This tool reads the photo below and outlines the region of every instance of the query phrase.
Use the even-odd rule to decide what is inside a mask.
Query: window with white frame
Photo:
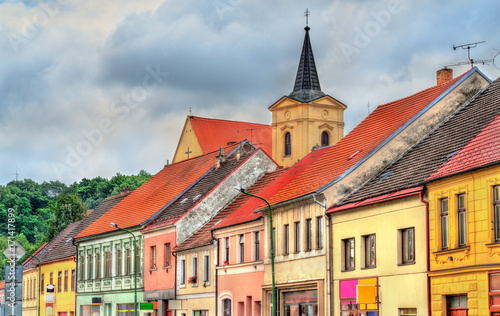
[[[256,232],[254,232],[254,261],[259,261],[260,259],[260,232],[258,231]]]
[[[440,200],[441,210],[441,235],[442,249],[448,249],[449,245],[449,228],[448,207],[448,198],[444,198]]]
[[[180,284],[183,285],[186,283],[186,263],[185,259],[181,259],[180,262]]]
[[[494,189],[494,200],[493,204],[494,210],[494,222],[493,227],[495,239],[495,242],[500,242],[500,186],[495,186]]]
[[[210,268],[210,259],[209,255],[204,255],[203,258],[203,282],[209,282]]]
[[[466,204],[466,194],[459,194],[457,197],[458,207],[457,211],[458,223],[458,247],[462,247],[466,246],[467,238],[467,227]]]

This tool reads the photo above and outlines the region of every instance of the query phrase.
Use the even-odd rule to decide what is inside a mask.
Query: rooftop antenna
[[[492,62],[494,62],[494,57],[493,59],[481,60],[474,60],[470,55],[470,49],[473,48],[477,47],[478,44],[485,43],[485,41],[479,41],[481,42],[477,42],[460,45],[453,45],[453,50],[456,50],[460,48],[465,49],[463,50],[467,49],[468,53],[468,61],[466,62],[461,62],[454,64],[448,66],[456,66],[470,64],[472,69],[474,66],[474,64],[480,63],[484,65],[484,64]]]
[[[16,174],[15,172],[16,177],[16,181],[18,181],[19,174],[18,173],[18,169],[16,165]]]
[[[190,106],[189,111],[189,116],[192,117],[193,115],[192,109]]]
[[[370,103],[368,100],[367,106],[368,112],[368,116],[370,113]]]

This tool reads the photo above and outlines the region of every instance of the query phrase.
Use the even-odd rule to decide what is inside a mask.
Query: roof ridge
[[[214,121],[220,121],[234,123],[238,123],[256,125],[262,125],[263,127],[267,127],[271,126],[270,124],[256,123],[243,121],[233,120],[222,119],[210,118],[203,117],[197,116],[190,116],[191,119],[196,119],[194,118],[200,119]]]

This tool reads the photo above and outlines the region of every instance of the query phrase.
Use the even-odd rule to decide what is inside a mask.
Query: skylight
[[[197,196],[193,198],[193,201],[197,201],[201,196],[201,194],[198,194]]]
[[[179,203],[183,204],[187,202],[188,200],[188,198],[185,198]]]
[[[384,173],[380,175],[379,180],[376,182],[378,183],[382,182],[384,180],[395,171],[390,171],[385,173]]]

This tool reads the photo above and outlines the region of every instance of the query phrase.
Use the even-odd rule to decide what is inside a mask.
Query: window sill
[[[355,271],[355,268],[353,268],[349,269],[341,270],[341,272],[348,272]]]
[[[463,246],[465,247],[452,248],[441,250],[437,250],[439,251],[432,252],[432,254],[437,255],[443,255],[466,251],[468,253],[470,250],[470,246]]]
[[[163,266],[162,269],[169,269],[173,267],[170,265],[168,266]]]
[[[396,265],[401,266],[413,265],[417,262],[413,261],[412,261],[410,262],[399,263]]]
[[[362,267],[361,270],[367,270],[376,268],[378,266],[374,265],[376,266],[370,266]]]

